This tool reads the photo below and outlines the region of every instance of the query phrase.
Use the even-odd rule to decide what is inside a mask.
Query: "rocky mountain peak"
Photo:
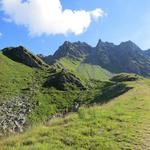
[[[64,45],[68,45],[73,44],[69,41],[66,41],[62,44]]]
[[[103,50],[111,48],[115,46],[113,43],[105,42],[103,42],[100,38],[96,46],[97,49],[102,49],[100,50],[104,49]]]
[[[72,43],[68,41],[65,41],[63,45],[61,45],[55,53],[54,56],[55,59],[58,59],[64,57],[79,58],[83,58],[84,56],[89,54],[91,50],[92,47],[86,43],[84,42],[80,42],[80,41]]]
[[[100,39],[99,39],[96,47],[97,47],[103,44],[104,42]]]
[[[140,50],[141,50],[135,43],[129,40],[129,41],[124,42],[120,43],[119,47],[124,48],[131,51],[132,50],[137,50],[135,51]]]

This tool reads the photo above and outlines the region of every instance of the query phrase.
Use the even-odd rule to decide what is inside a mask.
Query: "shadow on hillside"
[[[101,93],[96,95],[93,100],[92,102],[91,100],[91,104],[96,103],[103,104],[108,102],[114,98],[115,98],[125,93],[131,89],[132,89],[132,87],[128,87],[126,84],[122,83],[116,83],[118,84],[114,83],[116,84],[108,85],[104,86],[101,91]]]

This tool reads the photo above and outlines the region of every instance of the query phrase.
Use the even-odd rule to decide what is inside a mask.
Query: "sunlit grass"
[[[64,67],[78,75],[88,80],[91,79],[104,80],[108,80],[112,75],[107,71],[99,66],[95,65],[91,65],[89,64],[83,63],[80,61],[75,60],[68,58],[62,58],[64,59],[60,59],[58,62],[62,64]]]
[[[1,99],[0,101],[7,99],[9,97],[16,96],[20,94],[22,90],[22,89],[26,88],[31,84],[34,77],[35,71],[35,70],[22,64],[18,63],[15,62],[11,60],[5,56],[0,52],[0,99]]]

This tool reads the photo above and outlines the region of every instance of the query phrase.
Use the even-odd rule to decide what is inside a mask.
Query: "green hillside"
[[[83,78],[87,79],[90,80],[88,79],[103,80],[108,80],[112,75],[111,73],[104,69],[99,66],[95,65],[91,65],[86,63],[82,63],[82,59],[81,61],[74,59],[69,58],[65,57],[67,58],[63,58],[56,62],[59,63],[65,67],[67,69],[75,73],[76,74],[77,74]]]
[[[15,116],[21,112],[22,114],[22,108],[26,109],[25,110],[24,114],[26,118],[26,123],[30,125],[35,122],[47,119],[47,117],[57,112],[62,111],[67,108],[71,107],[76,99],[77,99],[80,92],[80,88],[76,88],[75,84],[77,83],[79,86],[83,86],[80,81],[76,76],[66,72],[66,74],[60,74],[59,78],[55,79],[67,79],[59,86],[63,86],[68,91],[58,90],[57,91],[57,87],[53,84],[48,82],[53,75],[59,74],[60,70],[58,69],[53,69],[48,67],[47,69],[33,68],[27,66],[21,63],[16,62],[10,59],[4,55],[0,51],[0,106],[1,104],[0,111],[0,122],[4,119],[7,120],[12,114]],[[0,126],[0,134],[4,131]],[[13,117],[12,125],[16,121]],[[76,83],[67,83],[74,81]],[[58,89],[63,89],[62,87],[58,87]],[[24,125],[27,126],[29,125]]]
[[[34,78],[35,70],[31,68],[20,63],[18,63],[10,59],[2,54],[2,52],[0,52],[0,101],[7,99],[10,97],[15,96],[21,94],[22,90],[26,88],[28,88],[29,85],[32,84],[33,78]]]
[[[56,113],[64,113],[66,109],[70,110],[76,102],[84,104],[89,103],[93,101],[95,96],[100,94],[101,89],[103,86],[107,86],[107,82],[91,81],[87,83],[79,77],[70,72],[58,68],[52,67],[46,69],[34,68],[29,67],[21,63],[13,61],[1,53],[0,54],[0,106],[1,104],[0,111],[1,116],[0,119],[3,123],[0,127],[0,136],[15,129],[16,131],[20,131],[24,130],[24,127],[28,127],[36,122],[44,121]],[[20,126],[16,125],[16,121],[20,124],[20,118],[15,119],[21,112],[21,120],[25,120]],[[94,90],[89,90],[92,88]]]
[[[76,113],[72,113],[68,115],[64,118],[55,118],[44,124],[38,125],[30,129],[26,132],[20,135],[14,135],[16,136],[1,139],[0,144],[1,149],[8,150],[27,150],[31,149],[36,150],[47,150],[51,149],[58,150],[60,149],[69,150],[77,149],[82,150],[92,149],[93,150],[105,150],[112,149],[110,150],[131,149],[148,149],[148,148],[145,142],[150,136],[145,134],[149,132],[150,116],[150,79],[139,79],[131,82],[127,81],[123,82],[126,86],[132,88],[127,92],[115,98],[110,99],[108,103],[101,105],[97,105],[89,107],[83,106]],[[101,97],[98,98],[101,99]]]

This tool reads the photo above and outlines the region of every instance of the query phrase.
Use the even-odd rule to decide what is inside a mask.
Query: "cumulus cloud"
[[[96,9],[91,11],[79,10],[63,9],[60,0],[0,0],[1,4],[1,8],[3,12],[7,15],[7,18],[5,18],[6,22],[8,20],[13,22],[18,25],[23,25],[27,28],[28,28],[30,35],[35,36],[39,36],[43,34],[48,34],[46,35],[54,34],[52,35],[58,34],[62,34],[73,33],[76,35],[78,35],[84,32],[90,25],[92,21],[101,17],[104,15],[104,12],[99,8]]]

